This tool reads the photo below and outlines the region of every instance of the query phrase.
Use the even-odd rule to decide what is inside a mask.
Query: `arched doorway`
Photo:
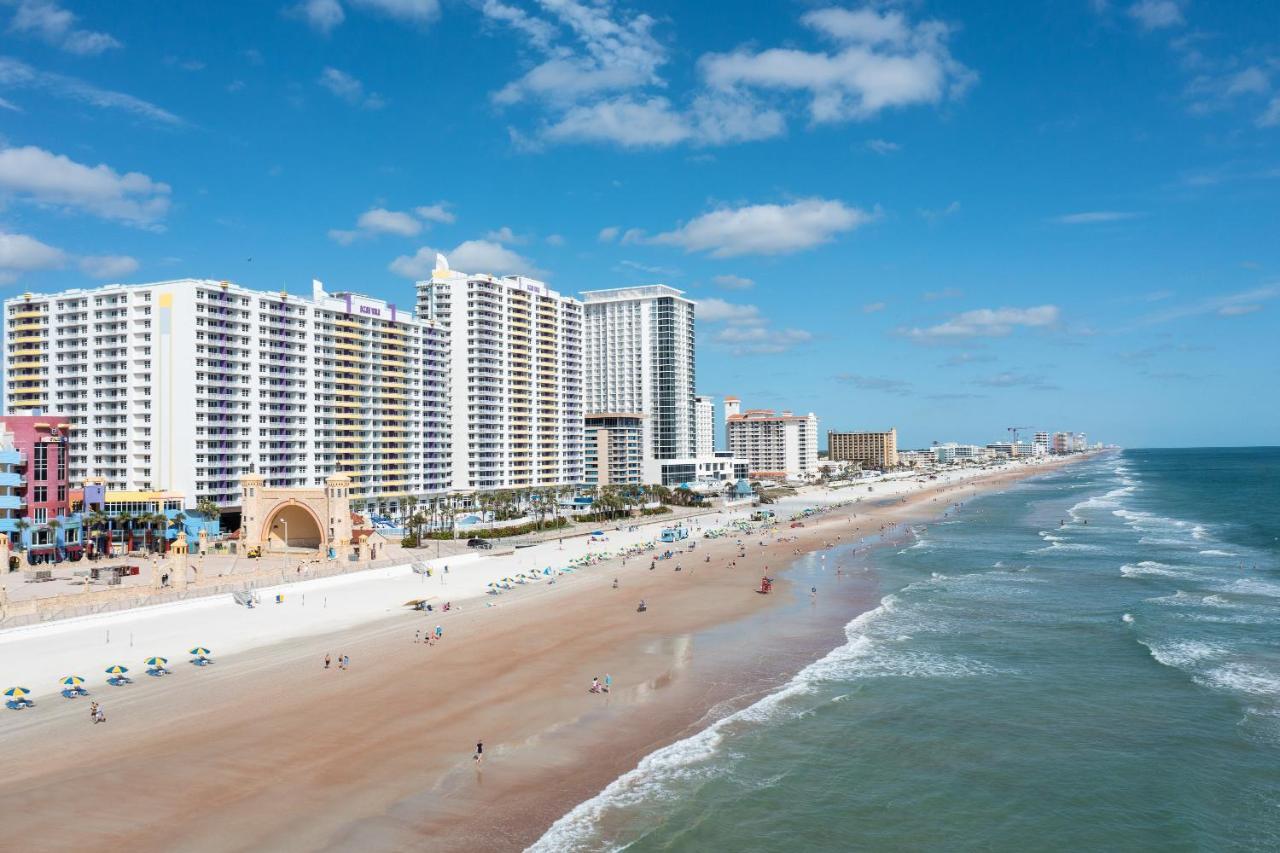
[[[298,551],[313,552],[320,549],[323,541],[323,536],[319,520],[309,508],[299,503],[287,503],[280,506],[269,514],[263,530],[263,546],[267,552],[283,552]]]

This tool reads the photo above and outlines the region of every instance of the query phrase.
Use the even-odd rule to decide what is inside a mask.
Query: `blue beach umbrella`
[[[59,683],[65,686],[72,687],[78,687],[84,683],[84,678],[74,675],[70,675],[61,679]]]
[[[4,692],[4,695],[13,699],[21,699],[30,694],[30,689],[23,687],[11,687]]]
[[[162,667],[168,662],[166,658],[160,657],[149,657],[143,662],[147,665],[153,667]]]
[[[121,665],[115,665],[108,667],[105,671],[106,673],[113,676],[120,676],[128,672],[128,668]]]
[[[204,647],[196,647],[191,649],[189,653],[198,656],[203,657],[207,656],[211,654],[210,650]]]

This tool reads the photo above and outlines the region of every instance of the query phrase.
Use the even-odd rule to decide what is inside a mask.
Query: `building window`
[[[33,518],[36,524],[45,524],[47,521],[47,509],[43,507],[39,507],[34,510]],[[39,540],[43,537],[47,537],[48,531],[45,530],[41,531],[34,531],[37,538],[36,544],[47,544]]]
[[[33,488],[33,502],[38,503],[43,503],[48,501],[48,490],[47,486],[37,486]]]
[[[57,486],[57,499],[59,503],[65,503],[67,499],[67,487],[64,483]]]
[[[57,479],[60,481],[67,479],[67,444],[61,444],[58,446],[57,463]],[[65,490],[65,487],[60,487],[61,490]]]
[[[37,443],[34,448],[34,468],[33,479],[38,480],[48,480],[48,464],[47,445],[43,443]]]

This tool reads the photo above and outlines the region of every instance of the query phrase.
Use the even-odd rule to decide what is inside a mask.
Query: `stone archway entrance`
[[[289,502],[277,507],[268,514],[263,529],[263,548],[269,552],[281,552],[298,551],[313,552],[321,548],[325,538],[319,520],[305,504]]]
[[[246,548],[260,547],[264,553],[305,553],[336,555],[339,547],[349,545],[351,541],[352,525],[349,507],[350,479],[344,475],[336,475],[326,478],[324,487],[295,487],[287,488],[267,487],[259,474],[249,474],[242,478],[241,538]]]

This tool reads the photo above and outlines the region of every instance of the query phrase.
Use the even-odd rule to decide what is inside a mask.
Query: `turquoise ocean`
[[[880,605],[848,622],[845,642],[774,692],[642,760],[637,768],[559,820],[532,849],[663,851],[1082,851],[1280,851],[1280,448],[1131,450],[1105,454],[975,499],[889,545],[855,552],[849,545],[804,558],[791,572],[796,600],[837,581],[830,566],[874,584]]]

